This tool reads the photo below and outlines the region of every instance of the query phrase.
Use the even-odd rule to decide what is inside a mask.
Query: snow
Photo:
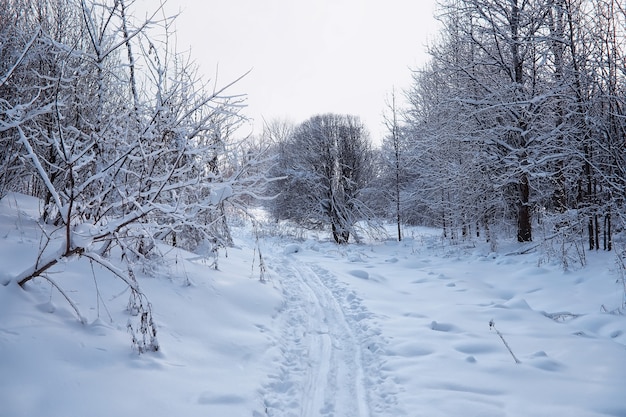
[[[100,230],[99,228],[92,224],[86,223],[82,223],[75,226],[72,232],[72,243],[75,247],[79,247],[83,248],[88,249],[92,246],[93,242],[93,238],[99,234]]]
[[[231,186],[227,184],[222,184],[219,186],[214,187],[211,191],[210,197],[210,201],[212,205],[218,205],[225,200],[233,196],[234,192]]]
[[[626,316],[607,313],[621,306],[624,289],[618,279],[612,252],[587,253],[588,265],[564,272],[558,262],[535,250],[522,255],[518,244],[502,242],[497,253],[481,242],[453,245],[442,241],[437,230],[417,229],[403,242],[390,241],[341,246],[323,240],[270,237],[259,240],[266,268],[265,283],[259,280],[258,250],[251,229],[236,228],[236,247],[220,253],[219,271],[190,252],[164,247],[162,261],[149,270],[136,267],[140,286],[152,304],[161,351],[139,355],[131,349],[126,308],[129,292],[126,283],[84,258],[61,263],[49,274],[74,300],[88,324],[80,324],[66,300],[44,279],[31,280],[23,290],[13,281],[0,286],[0,416],[253,416],[356,416],[508,416],[575,416],[579,417],[626,416]],[[12,193],[0,201],[0,255],[3,283],[31,265],[41,244],[37,200]],[[91,227],[79,226],[75,235],[90,236]],[[520,361],[517,365],[502,340]]]

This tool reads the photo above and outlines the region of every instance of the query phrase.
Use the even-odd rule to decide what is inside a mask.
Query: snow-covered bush
[[[350,236],[358,241],[359,220],[373,220],[373,214],[367,206],[362,194],[373,178],[374,164],[369,136],[364,126],[357,117],[346,115],[324,114],[315,116],[304,122],[285,135],[278,144],[278,162],[273,172],[276,177],[283,178],[275,184],[276,197],[270,206],[270,210],[275,219],[281,220],[288,219],[304,227],[315,228],[329,227],[333,238],[339,244],[348,243]]]
[[[83,256],[112,270],[107,258],[115,248],[122,249],[125,262],[148,261],[160,241],[191,250],[211,251],[232,243],[225,215],[225,205],[245,196],[255,195],[266,179],[250,169],[258,162],[258,155],[248,155],[244,163],[238,159],[239,144],[230,144],[230,134],[244,118],[239,114],[243,97],[224,93],[231,84],[221,87],[204,83],[187,56],[177,53],[171,42],[172,19],[135,21],[124,0],[97,2],[72,0],[60,1],[2,2],[2,14],[16,19],[0,19],[0,195],[13,190],[37,197],[43,201],[43,221],[61,228],[50,243],[58,245],[58,249],[41,254],[34,264],[12,278],[22,286],[62,262]],[[140,305],[149,305],[128,268],[128,274],[115,270],[115,275],[127,281]],[[152,323],[150,307],[137,312],[142,319],[134,334],[143,333]]]

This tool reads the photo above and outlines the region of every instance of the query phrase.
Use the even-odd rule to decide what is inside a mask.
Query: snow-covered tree
[[[259,160],[258,155],[249,155],[243,162],[238,157],[238,147],[230,142],[230,135],[243,118],[239,113],[244,97],[224,93],[231,84],[221,87],[203,81],[187,55],[178,53],[172,43],[171,18],[136,22],[125,1],[95,2],[84,0],[42,1],[24,0],[3,2],[0,23],[0,98],[0,140],[3,144],[0,192],[17,191],[40,197],[44,202],[43,220],[58,227],[54,240],[62,242],[56,250],[43,250],[36,262],[12,278],[22,286],[35,277],[50,279],[48,272],[65,259],[86,258],[101,265],[129,284],[135,296],[134,304],[149,312],[134,278],[133,262],[151,259],[159,240],[207,255],[230,242],[223,204],[247,196],[261,194],[266,178],[251,169]],[[127,271],[119,270],[105,258],[114,250],[121,252],[128,265]]]
[[[582,202],[588,216],[589,245],[590,249],[597,249],[601,247],[609,251],[612,247],[612,227],[614,214],[621,220],[621,228],[624,224],[624,214],[626,186],[625,152],[626,148],[626,11],[623,3],[615,0],[604,0],[592,3],[588,8],[593,18],[590,23],[587,38],[592,40],[593,49],[588,59],[593,65],[591,90],[581,102],[591,105],[583,106],[584,113],[590,132],[585,142],[584,153],[585,164],[584,179],[585,186],[582,190]]]
[[[587,232],[590,249],[611,248],[614,218],[623,212],[624,178],[624,65],[625,13],[618,1],[560,0],[533,1],[449,0],[441,3],[442,32],[438,42],[431,46],[432,61],[422,69],[414,72],[413,86],[407,92],[409,103],[405,124],[411,138],[410,152],[420,168],[413,175],[413,194],[404,199],[443,227],[460,228],[463,234],[470,225],[488,230],[490,224],[515,225],[517,239],[522,242],[532,239],[533,215],[538,213],[553,226],[548,236]]]
[[[404,172],[406,168],[404,158],[405,142],[403,139],[403,131],[400,124],[399,109],[396,103],[396,94],[393,89],[388,107],[389,114],[385,116],[385,124],[389,134],[383,139],[383,144],[382,148],[384,151],[382,155],[383,170],[387,180],[379,185],[383,186],[390,183],[389,189],[385,187],[386,195],[386,199],[392,202],[395,221],[397,229],[397,237],[398,241],[402,241],[402,227],[403,217],[401,208],[402,202],[402,183],[405,177]]]
[[[281,191],[272,204],[272,212],[275,218],[293,220],[306,227],[321,227],[329,225],[332,231],[333,240],[341,244],[347,243],[351,235],[358,239],[357,228],[359,220],[369,220],[369,211],[364,202],[361,194],[368,185],[372,177],[373,161],[370,141],[366,129],[359,119],[348,115],[326,114],[312,117],[296,127],[286,139],[278,144],[278,158],[275,176],[286,178],[276,183],[275,191]]]

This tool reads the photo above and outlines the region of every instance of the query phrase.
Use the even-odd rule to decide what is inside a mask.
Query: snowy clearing
[[[441,241],[437,230],[417,229],[407,240],[344,246],[312,239],[296,242],[271,236],[260,241],[268,281],[259,282],[258,249],[249,229],[237,229],[236,247],[220,254],[218,271],[192,253],[163,247],[164,258],[152,270],[136,271],[155,312],[161,351],[140,355],[132,351],[126,327],[128,294],[125,284],[83,258],[56,265],[52,277],[75,301],[88,324],[80,325],[71,307],[49,283],[39,278],[28,283],[24,291],[13,282],[0,287],[0,416],[208,416],[461,416],[575,416],[579,417],[626,416],[626,316],[606,313],[620,306],[624,296],[611,253],[587,253],[588,267],[563,272],[560,265],[536,251],[517,256],[518,243],[502,244],[499,253],[491,253],[479,242],[452,246]],[[13,194],[0,201],[0,248],[3,283],[34,261],[41,243],[37,200]],[[495,329],[500,332],[521,364],[516,364]]]

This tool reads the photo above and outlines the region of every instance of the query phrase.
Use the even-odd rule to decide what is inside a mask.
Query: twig
[[[60,293],[66,300],[74,310],[80,323],[82,324],[86,324],[87,320],[80,312],[77,305],[74,302],[67,294],[52,278],[45,274],[40,274],[39,277],[44,279],[48,281],[53,287],[57,289]]]
[[[515,355],[506,341],[503,336],[495,326],[494,320],[490,320],[489,324],[490,328],[491,329],[495,330],[497,334],[501,339],[513,358],[515,362],[515,363],[519,364],[521,363]]]

